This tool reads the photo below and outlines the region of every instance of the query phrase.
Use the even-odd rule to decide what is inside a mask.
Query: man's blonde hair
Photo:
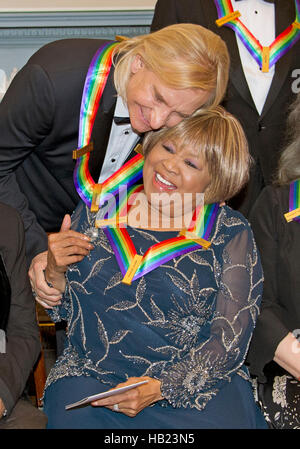
[[[131,65],[134,58],[138,55],[142,58],[146,68],[158,76],[161,81],[169,87],[174,89],[197,88],[211,93],[210,97],[204,107],[214,106],[220,103],[226,91],[229,69],[229,56],[226,44],[218,35],[199,25],[187,24],[175,24],[149,34],[126,39],[117,46],[114,52],[115,70],[114,80],[117,91],[126,103],[126,91],[131,72]]]
[[[149,132],[144,140],[143,148],[145,159],[153,147],[159,142],[170,141],[178,148],[185,147],[195,150],[197,154],[201,155],[207,166],[211,181],[205,192],[205,203],[221,202],[229,199],[238,193],[249,179],[249,170],[251,159],[248,148],[247,139],[240,123],[235,117],[220,106],[205,111],[199,112],[184,120],[174,127],[169,129],[165,128],[155,132]]]

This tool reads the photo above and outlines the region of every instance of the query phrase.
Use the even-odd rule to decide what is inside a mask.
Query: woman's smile
[[[198,204],[198,194],[203,194],[210,182],[210,176],[203,158],[198,155],[193,149],[176,145],[172,142],[158,142],[146,156],[145,160],[143,173],[145,194],[150,208],[158,210],[161,216],[178,217],[190,216],[195,208]]]
[[[163,191],[167,190],[167,191],[171,190],[173,191],[177,189],[176,185],[175,185],[165,178],[162,175],[155,171],[153,179],[153,184],[158,190]]]

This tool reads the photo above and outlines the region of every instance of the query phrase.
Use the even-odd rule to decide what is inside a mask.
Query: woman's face
[[[147,200],[151,207],[160,211],[163,216],[169,214],[173,217],[189,215],[194,211],[195,207],[203,201],[203,194],[210,183],[210,176],[208,172],[207,166],[203,158],[197,154],[193,148],[177,146],[173,141],[162,141],[155,145],[145,159],[143,175],[144,181],[144,189]]]
[[[132,63],[131,70],[131,74],[126,91],[127,97],[127,105],[129,112],[132,128],[139,133],[160,129],[164,126],[168,127],[172,127],[179,123],[182,119],[189,116],[205,103],[206,103],[211,94],[200,89],[178,89],[170,88],[166,85],[151,71],[146,68],[142,59],[137,55]]]

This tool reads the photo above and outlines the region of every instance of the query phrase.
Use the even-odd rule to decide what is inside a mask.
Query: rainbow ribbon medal
[[[272,67],[300,38],[300,0],[295,0],[296,17],[294,22],[288,27],[273,41],[271,45],[267,47],[263,47],[260,43],[239,18],[241,15],[238,11],[234,11],[232,5],[231,0],[215,0],[215,2],[218,14],[218,19],[216,23],[219,27],[224,25],[230,27],[239,37],[244,45],[255,60],[263,72],[268,72],[270,67]]]
[[[115,199],[121,197],[120,193],[127,190],[130,187],[134,185],[141,179],[143,175],[143,171],[144,159],[141,154],[137,154],[131,159],[127,162],[118,170],[114,173],[108,178],[100,185],[99,196],[99,203],[93,211],[97,211],[100,207],[112,197]]]
[[[101,190],[99,204],[100,209],[95,222],[96,227],[101,227],[110,225],[115,225],[118,223],[127,223],[127,197],[133,193],[134,189],[138,189],[141,190],[143,186],[141,185],[136,186],[137,182],[143,177],[143,171],[144,159],[142,155],[138,154],[127,162],[118,170],[108,178],[101,185]]]
[[[292,220],[300,222],[300,180],[297,180],[290,184],[289,201],[289,212],[285,214],[284,215],[286,219],[287,222],[294,221]]]
[[[128,212],[131,206],[134,202],[134,197],[143,189],[142,185],[135,186],[131,181],[127,185],[131,187],[125,189],[127,195],[123,195],[124,191],[124,186],[120,186],[118,195],[113,206],[107,211],[104,219],[100,220],[96,220],[95,227],[102,227],[109,241],[114,252],[123,277],[123,283],[130,285],[132,282],[172,259],[189,252],[197,250],[200,247],[208,248],[211,244],[208,240],[218,212],[219,206],[217,203],[197,207],[193,215],[190,226],[186,231],[182,231],[178,236],[156,244],[150,247],[143,256],[138,255],[124,223]],[[141,162],[135,158],[129,161],[128,169],[134,164]],[[110,191],[116,191],[115,188],[109,188]]]
[[[112,65],[112,54],[115,46],[119,44],[115,42],[105,44],[99,48],[93,58],[89,67],[85,82],[81,104],[79,124],[78,149],[73,152],[73,158],[77,160],[73,177],[75,186],[78,193],[82,200],[90,207],[92,203],[95,186],[99,187],[94,181],[90,174],[88,166],[89,157],[93,147],[90,141],[93,126],[98,109],[100,100]]]

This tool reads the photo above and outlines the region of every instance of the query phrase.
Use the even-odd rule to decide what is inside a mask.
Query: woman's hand
[[[275,352],[274,361],[283,368],[287,371],[293,376],[300,381],[300,343],[290,331],[281,341],[278,345]]]
[[[131,377],[125,382],[117,385],[116,388],[124,387],[147,379],[148,383],[139,386],[120,394],[103,399],[92,402],[91,405],[96,406],[103,406],[111,410],[120,412],[130,417],[134,417],[142,410],[148,406],[162,399],[160,387],[161,383],[159,380],[147,376],[145,377]],[[113,407],[117,403],[117,410]]]
[[[77,232],[70,229],[71,225],[71,219],[70,215],[65,215],[64,219],[61,226],[60,232],[51,234],[48,236],[48,241],[47,264],[45,270],[45,280],[53,286],[53,291],[62,293],[65,288],[65,277],[64,275],[69,265],[81,261],[93,248],[89,237],[83,234]],[[46,296],[42,298],[48,305],[53,306],[53,298]]]

